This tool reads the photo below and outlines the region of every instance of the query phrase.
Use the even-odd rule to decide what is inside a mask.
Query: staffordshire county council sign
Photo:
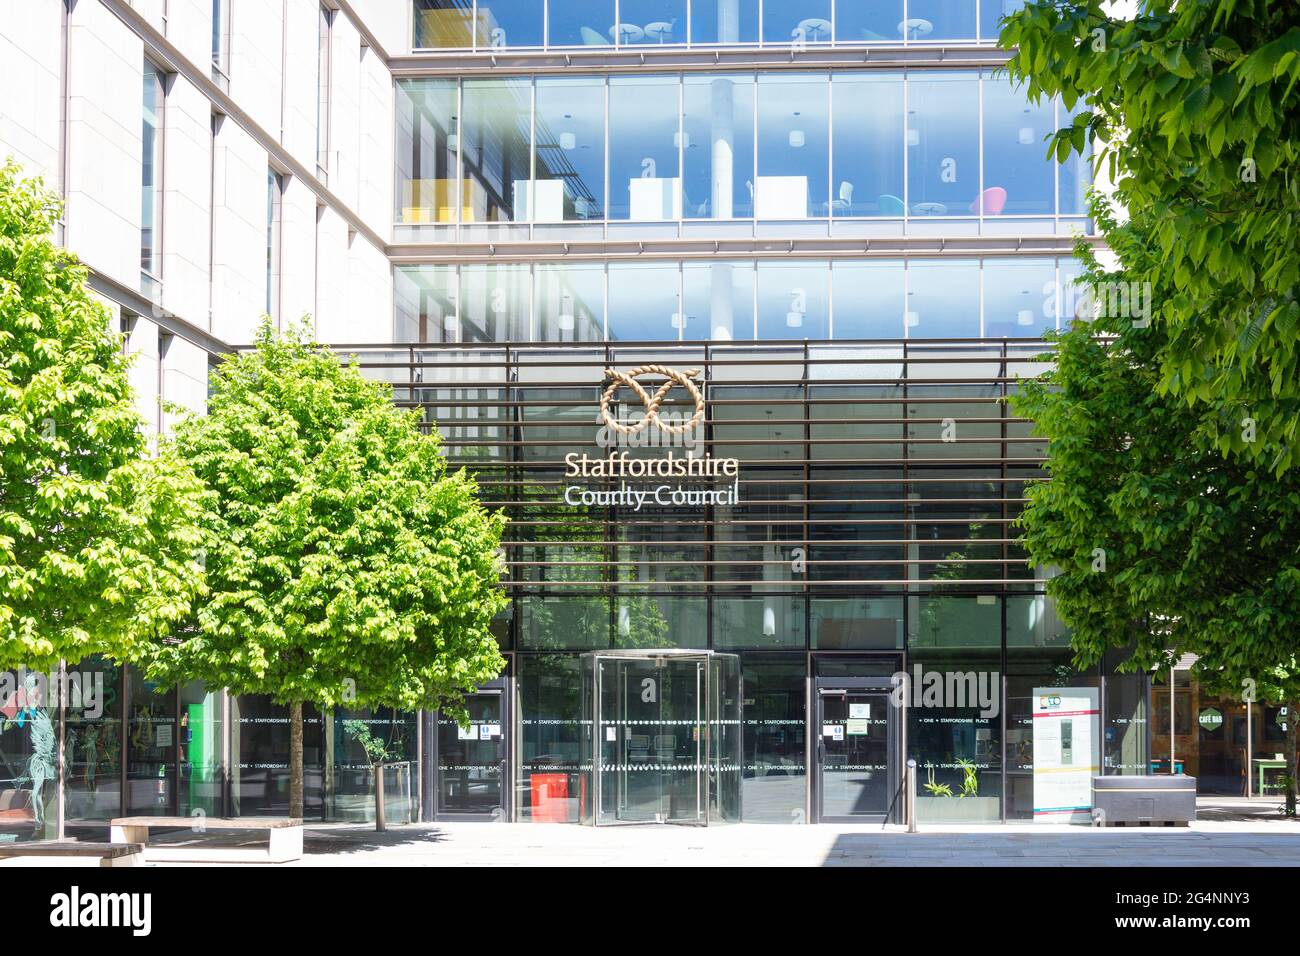
[[[648,503],[659,507],[690,507],[735,505],[739,502],[738,460],[691,453],[701,443],[693,440],[705,416],[705,398],[694,380],[700,370],[679,371],[662,365],[645,365],[623,373],[605,369],[607,384],[600,398],[600,415],[609,434],[618,440],[640,438],[650,434],[662,444],[681,444],[677,452],[670,447],[662,457],[632,457],[628,450],[613,449],[606,455],[593,457],[585,453],[570,453],[565,456],[566,478],[585,480],[566,485],[564,503],[573,506],[614,506],[639,511]],[[662,404],[675,385],[684,388],[694,403],[693,414],[683,422],[666,422],[658,415]],[[641,401],[645,412],[636,422],[620,421],[611,410],[611,404],[622,387],[628,387]],[[663,380],[651,394],[638,379],[648,375]],[[649,442],[627,441],[639,447]],[[587,482],[597,479],[595,488]]]

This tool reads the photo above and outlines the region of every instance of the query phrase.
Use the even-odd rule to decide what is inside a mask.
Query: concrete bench
[[[234,818],[137,816],[112,819],[110,825],[110,838],[113,843],[143,843],[151,860],[195,862],[245,862],[278,863],[301,859],[303,850],[303,823],[301,819],[244,817]],[[227,847],[186,844],[147,846],[150,828],[181,828],[201,833],[209,831],[265,831],[268,835],[268,846],[264,848]]]
[[[102,843],[62,841],[41,842],[5,844],[0,845],[0,859],[62,859],[99,857],[101,867],[130,867],[143,865],[143,845],[139,842],[124,842]]]

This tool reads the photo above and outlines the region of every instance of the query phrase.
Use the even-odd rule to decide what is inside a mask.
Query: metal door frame
[[[494,821],[509,822],[512,816],[513,793],[511,767],[512,707],[507,678],[503,677],[487,683],[465,695],[466,699],[479,696],[495,697],[500,701],[502,742],[501,747],[500,802],[496,810],[481,812],[442,809],[439,720],[440,711],[430,712],[432,729],[429,735],[430,797],[433,820]]]
[[[890,677],[881,676],[864,678],[814,677],[813,698],[814,722],[811,729],[817,734],[812,749],[814,760],[811,777],[815,823],[853,823],[896,822],[902,819],[901,800],[893,800],[902,778],[900,765],[902,709],[894,706],[888,698],[895,689]],[[887,776],[888,805],[893,802],[892,812],[829,816],[824,811],[823,771],[824,767],[824,741],[821,733],[823,722],[823,699],[829,696],[845,696],[852,694],[879,694],[886,698]]]

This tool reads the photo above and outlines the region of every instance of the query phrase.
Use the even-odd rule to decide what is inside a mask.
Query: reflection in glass
[[[396,313],[395,336],[397,343],[434,342],[440,343],[459,341],[460,327],[457,317],[456,267],[443,266],[399,266],[395,271],[394,296]]]
[[[812,647],[819,649],[903,649],[903,597],[871,598],[833,598],[817,597],[812,599],[811,613],[812,625]],[[834,557],[843,559],[837,552]]]
[[[834,314],[833,336],[837,339],[898,339],[904,337],[903,315],[905,310],[904,271],[901,261],[836,261],[832,268]]]
[[[1026,5],[1027,0],[981,0],[980,9],[980,38],[996,40],[1000,32],[999,24],[1002,17],[1013,15]]]
[[[531,280],[529,266],[525,264],[467,264],[461,267],[461,281],[459,335],[454,341],[477,342],[520,342],[530,340],[529,325]]]
[[[756,216],[762,219],[803,219],[813,215],[824,215],[829,198],[828,183],[828,85],[823,75],[764,74],[758,78],[758,116],[759,128],[758,175],[753,185]]]
[[[757,42],[759,33],[758,0],[693,0],[691,7],[691,44],[729,44]]]
[[[128,668],[128,683],[127,796],[124,809],[127,814],[166,815],[172,812],[177,751],[175,688],[169,685],[161,687],[145,678],[134,666]]]
[[[753,822],[790,823],[803,818],[806,765],[805,738],[805,665],[801,657],[744,654],[742,658],[744,695],[743,720],[744,765],[742,785],[744,820]]]
[[[683,338],[689,340],[738,341],[751,340],[754,336],[754,267],[753,263],[710,260],[706,262],[688,261],[683,264]]]
[[[155,284],[161,276],[161,231],[162,141],[163,81],[161,72],[146,58],[143,66],[142,141],[141,238],[140,248],[141,290],[147,294],[153,294]]]
[[[835,18],[836,41],[840,43],[882,42],[898,43],[902,37],[900,26],[903,22],[903,0],[872,0],[866,3],[859,0],[840,0],[836,5]]]
[[[103,682],[103,695],[74,693],[68,710],[64,747],[66,765],[66,814],[70,820],[102,820],[120,815],[122,782],[122,668],[102,658],[96,657],[81,662],[72,669],[81,676],[80,681],[93,687],[96,676]],[[0,772],[0,808],[4,801],[3,793],[5,773]],[[0,700],[0,728],[8,714]],[[6,831],[3,824],[4,813],[0,813],[0,840]],[[4,735],[0,732],[0,755],[4,750]]]
[[[653,45],[682,44],[686,43],[687,5],[686,0],[619,0],[619,15],[622,27],[618,33],[618,42],[622,45]]]
[[[799,3],[773,2],[769,0],[763,6],[763,43],[768,44],[790,43],[798,45],[829,42],[831,38],[831,0],[803,0]]]
[[[976,0],[908,0],[907,40],[929,40],[974,38],[976,34]],[[985,0],[986,3],[997,2],[1001,0]]]
[[[548,45],[553,46],[608,46],[613,44],[613,30],[615,22],[615,0],[548,0]]]
[[[1090,145],[1082,158],[1076,152],[1071,152],[1064,163],[1058,167],[1059,187],[1059,212],[1061,216],[1087,214],[1086,191],[1092,185],[1091,166],[1092,151]],[[1067,111],[1062,103],[1058,111],[1058,122],[1061,127],[1070,125],[1076,115],[1088,109],[1084,103],[1078,102],[1073,111]]]
[[[571,655],[526,655],[519,658],[518,685],[521,767],[518,804],[520,817],[535,823],[577,822],[579,816],[581,703],[579,659]]]
[[[905,321],[908,338],[978,338],[980,334],[980,277],[978,260],[946,260],[914,260],[908,264],[908,296]]]
[[[464,183],[461,201],[463,222],[507,222],[527,219],[528,210],[531,107],[531,84],[528,80],[508,79],[504,80],[466,80],[463,85],[462,98],[464,115],[462,156]]]
[[[438,750],[438,811],[448,813],[499,814],[503,807],[505,795],[503,791],[506,749],[502,695],[498,692],[467,695],[465,702],[470,724],[463,728],[442,711],[437,714]]]
[[[773,648],[778,647],[801,648],[805,646],[804,610],[805,604],[803,599],[775,593],[767,596],[726,597],[717,595],[712,603],[714,647],[727,648]],[[756,592],[762,585],[755,585]]]
[[[1028,101],[1023,88],[1016,88],[1003,77],[986,77],[983,87],[984,105],[984,215],[1052,215],[1054,211],[1053,190],[1055,163],[1046,159],[1046,136],[1054,131],[1054,103],[1046,98],[1036,105]]]
[[[536,176],[532,219],[537,222],[555,222],[603,218],[605,187],[605,82],[599,77],[569,78],[544,77],[536,81]]]
[[[611,219],[629,219],[639,221],[662,221],[680,219],[682,208],[681,180],[679,175],[678,80],[674,77],[637,77],[612,77],[609,90],[609,215]]]
[[[58,786],[57,763],[58,708],[44,675],[20,670],[0,673],[3,688],[0,692],[0,842],[52,839],[58,836]],[[106,726],[104,732],[111,735],[114,729]]]
[[[828,289],[829,271],[827,262],[798,262],[760,261],[758,267],[758,338],[765,341],[788,339],[826,339],[829,333],[828,310]]]
[[[687,75],[683,81],[683,162],[685,174],[685,213],[686,218],[715,219],[747,218],[753,215],[752,185],[754,181],[754,82],[751,76],[708,77]]]
[[[200,812],[209,816],[219,816],[222,811],[222,742],[225,731],[222,709],[223,695],[218,691],[210,691],[198,680],[181,686],[179,723],[180,747],[179,781],[180,793],[179,814],[187,816]]]
[[[290,731],[288,705],[275,704],[267,695],[243,695],[230,698],[231,716],[231,795],[234,816],[288,816]],[[313,704],[303,704],[304,813],[308,817],[320,817],[323,809],[322,723],[319,711]]]
[[[534,0],[478,0],[478,16],[481,34],[486,37],[486,45],[492,47],[517,47],[540,46],[544,44],[544,5]]]
[[[1037,337],[1048,331],[1055,331],[1057,307],[1055,287],[1055,259],[1019,259],[999,260],[991,259],[984,262],[984,296],[985,336],[990,338],[1005,337]]]
[[[472,45],[472,0],[414,0],[414,46],[418,49],[466,48]]]
[[[598,262],[577,262],[573,263],[541,264],[536,265],[536,306],[538,318],[538,340],[551,342],[580,341],[600,341],[604,339],[604,266]]]
[[[832,161],[835,192],[823,213],[829,212],[837,216],[900,216],[904,189],[903,164],[903,83],[900,76],[888,74],[841,74],[833,77],[832,88],[834,140]]]
[[[396,89],[396,117],[397,133],[396,156],[398,177],[396,201],[396,222],[404,224],[445,223],[455,222],[459,190],[456,178],[458,125],[456,113],[457,85],[455,80],[421,79],[400,81]]]
[[[609,267],[609,313],[608,334],[610,341],[655,341],[677,338],[682,319],[678,293],[678,268],[676,263],[651,262],[647,263],[611,263]]]
[[[520,645],[527,649],[584,649],[610,647],[610,600],[606,597],[588,592],[581,592],[571,596],[529,597],[520,600],[521,610]]]
[[[908,155],[908,203],[914,216],[975,215],[979,207],[979,83],[974,73],[950,73],[911,78],[908,87],[908,130],[906,136]],[[985,203],[985,215],[994,215],[995,201],[990,196]]]

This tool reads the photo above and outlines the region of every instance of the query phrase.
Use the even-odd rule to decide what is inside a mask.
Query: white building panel
[[[162,390],[165,401],[179,406],[186,411],[179,412],[163,410],[161,414],[161,426],[164,434],[170,435],[177,420],[189,412],[205,413],[207,409],[207,381],[209,361],[207,351],[180,336],[169,336],[165,352],[160,358]]]
[[[220,125],[216,136],[214,162],[212,332],[229,345],[247,344],[266,309],[267,275],[268,160],[266,152],[234,121],[227,118]]]
[[[167,38],[187,59],[207,73],[212,60],[212,0],[167,0]]]
[[[373,174],[369,159],[360,152],[361,37],[346,16],[336,16],[334,21],[330,99],[331,103],[331,168],[329,178],[330,188],[346,206],[354,210],[358,208],[358,196],[363,162],[366,177]]]
[[[280,244],[281,267],[280,312],[281,325],[312,315],[316,307],[316,233],[317,197],[301,180],[290,178],[282,195]]]
[[[283,65],[283,23],[281,2],[234,3],[231,16],[230,75],[230,95],[273,139],[280,140],[282,118],[281,105]]]
[[[353,0],[352,6],[369,30],[390,55],[411,52],[411,4],[389,0]]]
[[[159,331],[157,325],[149,318],[135,317],[126,336],[125,348],[131,362],[128,373],[128,379],[133,392],[137,409],[146,422],[147,432],[151,437],[158,435],[161,423],[159,348]]]
[[[322,336],[322,341],[348,343],[389,342],[392,338],[393,312],[392,291],[393,283],[390,263],[385,253],[358,235],[353,240],[349,253],[348,305],[343,321],[340,325],[336,318],[327,336]]]
[[[165,126],[163,228],[163,306],[196,326],[208,329],[210,239],[211,231],[210,202],[212,153],[211,106],[205,95],[181,76],[173,78],[164,113]]]
[[[0,37],[0,162],[11,156],[22,166],[26,175],[44,177],[47,187],[58,188],[60,121],[60,85],[62,18],[60,0],[27,0],[27,2],[5,4]]]
[[[336,332],[347,325],[349,270],[349,230],[345,221],[335,212],[327,208],[321,213],[317,227],[317,287],[315,317],[316,337],[323,342],[343,341]]]
[[[285,59],[286,67],[284,98],[285,112],[283,146],[307,169],[315,173],[317,157],[317,129],[319,38],[319,2],[315,0],[287,0],[286,7]]]
[[[357,213],[379,236],[391,237],[393,213],[392,191],[395,177],[382,174],[382,170],[393,168],[394,132],[393,98],[394,92],[392,77],[385,64],[372,49],[361,60],[360,155],[364,160],[366,173],[360,179]]]

